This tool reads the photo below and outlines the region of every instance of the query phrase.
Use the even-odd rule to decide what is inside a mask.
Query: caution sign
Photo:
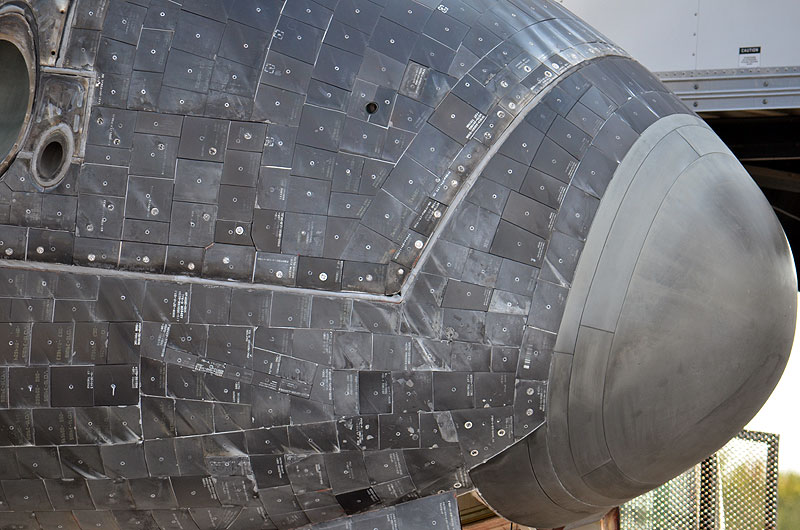
[[[761,58],[761,46],[752,46],[748,47],[739,47],[739,59],[738,64],[740,68],[751,68],[760,66]]]

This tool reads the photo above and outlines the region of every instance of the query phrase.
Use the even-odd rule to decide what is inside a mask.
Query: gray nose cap
[[[602,513],[669,480],[720,448],[754,416],[773,390],[787,362],[795,331],[797,288],[794,263],[785,235],[767,200],[729,150],[699,118],[687,115],[674,115],[659,120],[643,133],[618,167],[594,217],[566,304],[551,361],[545,423],[507,450],[469,472],[480,493],[493,508],[511,520],[534,527],[557,527]]]
[[[711,131],[693,116],[657,122],[618,169],[592,226],[555,349],[571,358],[568,388],[550,388],[552,402],[567,402],[567,418],[548,417],[549,430],[561,441],[566,428],[570,455],[556,449],[554,460],[557,474],[577,474],[585,487],[608,497],[628,498],[666,481],[718,449],[754,416],[772,392],[787,362],[795,330],[797,283],[792,255],[782,229],[768,202],[737,160]]]
[[[628,477],[645,482],[662,482],[672,477],[675,472],[714,451],[752,418],[771,393],[786,364],[794,333],[797,295],[794,266],[784,233],[766,200],[740,165],[727,154],[711,154],[696,161],[677,179],[660,206],[637,261],[616,326],[603,395],[603,414],[607,443],[614,462]]]

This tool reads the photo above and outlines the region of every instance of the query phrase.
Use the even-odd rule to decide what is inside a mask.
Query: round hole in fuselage
[[[73,154],[74,137],[70,128],[62,123],[44,132],[40,137],[33,150],[31,169],[32,175],[36,184],[45,190],[57,187],[67,174]]]
[[[45,182],[49,182],[56,178],[63,166],[65,159],[64,146],[59,140],[55,139],[46,144],[41,151],[38,166],[40,179]]]

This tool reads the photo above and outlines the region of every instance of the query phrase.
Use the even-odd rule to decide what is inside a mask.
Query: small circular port
[[[72,131],[66,126],[62,124],[52,128],[43,134],[34,149],[31,166],[32,173],[35,181],[40,187],[46,189],[55,187],[61,182],[66,174],[73,151],[73,138]]]
[[[366,105],[366,112],[369,114],[373,114],[377,112],[378,108],[379,108],[377,103],[375,102],[371,102]]]
[[[48,143],[43,149],[40,158],[40,163],[39,167],[41,179],[52,180],[57,174],[64,160],[64,150],[62,144],[58,141],[55,140]]]

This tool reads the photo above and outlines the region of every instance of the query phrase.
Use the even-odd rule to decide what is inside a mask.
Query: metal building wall
[[[657,72],[663,81],[697,111],[727,111],[800,108],[800,33],[795,30],[800,16],[800,2],[793,0],[768,0],[761,2],[742,0],[673,0],[666,2],[631,0],[616,0],[600,2],[593,0],[560,0],[564,5],[591,24],[602,29],[608,37],[616,41],[652,71]]]

